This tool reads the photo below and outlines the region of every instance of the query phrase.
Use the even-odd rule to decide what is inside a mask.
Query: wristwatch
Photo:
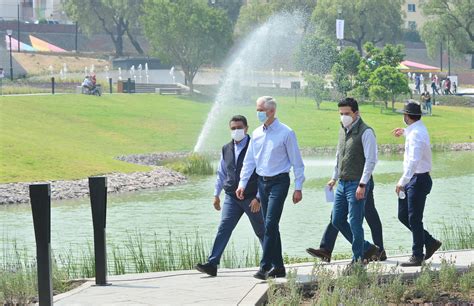
[[[365,188],[366,186],[366,184],[361,183],[360,182],[358,186],[361,188]]]

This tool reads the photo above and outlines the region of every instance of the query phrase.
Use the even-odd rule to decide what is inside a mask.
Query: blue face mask
[[[262,123],[266,122],[268,118],[266,114],[266,112],[257,111],[257,116],[258,120]]]

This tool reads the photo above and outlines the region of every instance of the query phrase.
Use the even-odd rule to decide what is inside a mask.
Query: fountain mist
[[[255,86],[255,71],[260,70],[267,70],[280,63],[292,61],[292,55],[301,40],[303,19],[301,14],[297,13],[283,13],[273,16],[264,24],[259,27],[246,37],[239,49],[228,59],[222,84],[218,92],[214,103],[208,115],[194,148],[194,152],[202,152],[214,149],[209,146],[208,141],[211,137],[212,128],[215,126],[219,118],[228,113],[229,119],[233,107],[251,103],[247,97],[242,97],[242,86]]]

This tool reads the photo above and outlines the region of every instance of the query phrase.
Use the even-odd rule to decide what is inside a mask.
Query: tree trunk
[[[356,46],[357,44],[357,48],[361,57],[363,57],[363,50],[362,41],[358,40],[360,41],[357,41]]]
[[[123,27],[121,22],[120,22],[116,24],[116,29],[117,33],[116,34],[117,36],[114,42],[117,56],[122,56],[123,54],[123,36],[124,32]]]
[[[129,39],[136,50],[141,56],[142,54],[143,56],[144,52],[139,43],[132,35],[128,29],[126,32]]]
[[[317,100],[316,101],[318,111],[320,108],[320,106],[321,102]]]
[[[392,96],[392,111],[395,112],[395,96]]]

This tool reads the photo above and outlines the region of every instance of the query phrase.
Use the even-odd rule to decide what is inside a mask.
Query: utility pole
[[[17,43],[18,52],[20,52],[20,34],[20,5],[18,1],[17,8],[17,34],[18,45]]]

